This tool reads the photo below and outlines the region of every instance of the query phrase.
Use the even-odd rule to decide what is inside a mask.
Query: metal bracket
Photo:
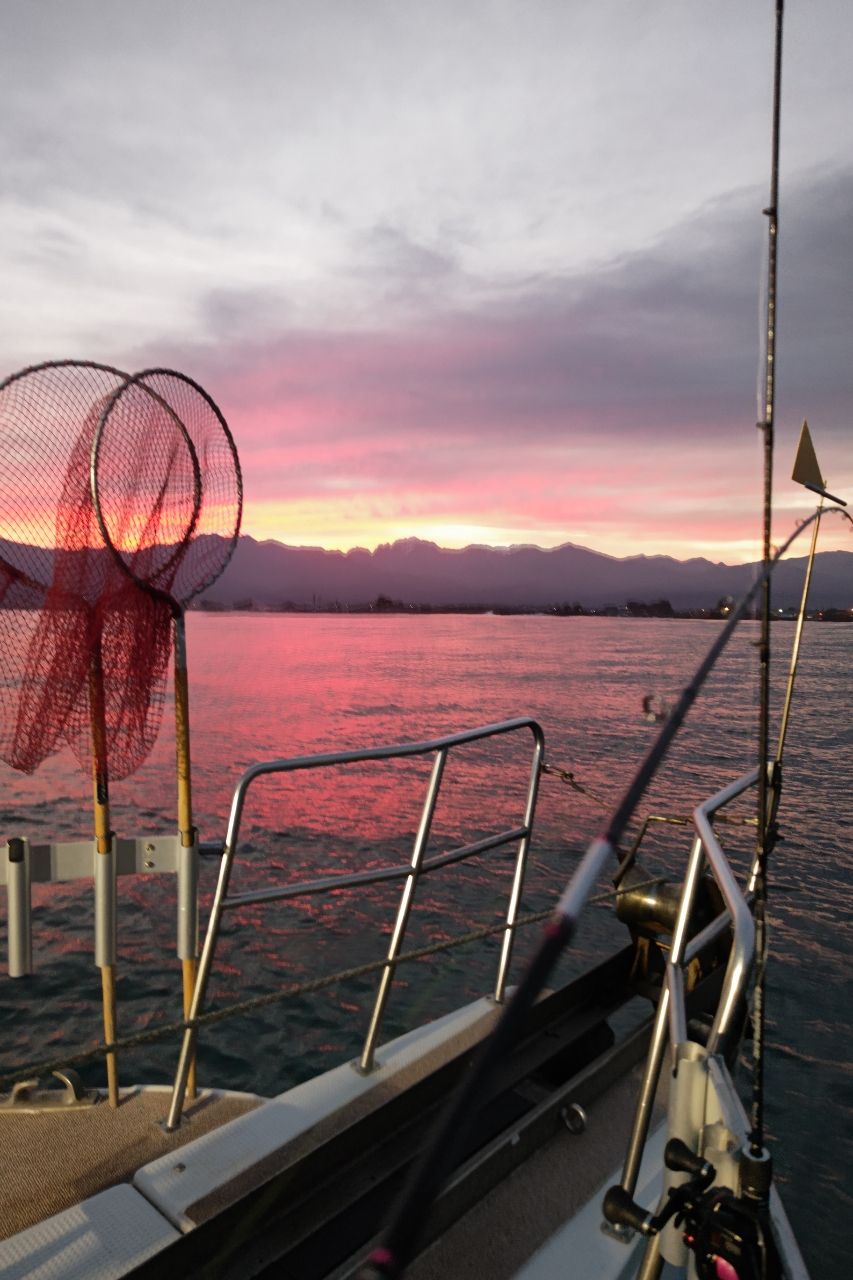
[[[600,1229],[601,1233],[624,1245],[629,1245],[634,1241],[637,1235],[635,1230],[622,1224],[613,1224],[602,1218],[600,1225]]]
[[[62,1089],[47,1085],[41,1088],[39,1078],[17,1082],[13,1087],[10,1098],[0,1103],[0,1113],[33,1114],[48,1111],[75,1110],[95,1105],[100,1099],[97,1090],[86,1090],[77,1072],[70,1068],[61,1068],[50,1073],[62,1085]]]
[[[27,862],[31,883],[50,883],[92,878],[96,853],[93,839],[46,844],[36,844],[19,838],[9,841],[8,857],[0,858],[0,885],[7,883],[9,862]],[[117,875],[134,874],[175,873],[178,865],[180,844],[180,837],[175,835],[155,835],[135,838],[113,837],[113,845]]]

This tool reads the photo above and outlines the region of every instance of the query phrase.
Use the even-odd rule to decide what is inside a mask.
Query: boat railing
[[[721,790],[694,809],[693,824],[695,828],[662,987],[620,1185],[632,1196],[635,1190],[668,1040],[674,1066],[678,1062],[678,1048],[688,1040],[684,982],[684,971],[705,948],[731,927],[732,943],[718,1003],[706,1046],[709,1054],[724,1052],[736,1031],[755,954],[755,927],[749,904],[720,845],[712,823],[718,811],[757,784],[759,772],[756,768]],[[699,885],[707,867],[722,894],[725,910],[693,936],[689,936]]]
[[[358,1067],[365,1074],[373,1069],[377,1042],[419,881],[432,872],[510,844],[518,845],[508,901],[494,991],[495,1002],[503,1003],[517,924],[544,755],[544,734],[538,722],[525,716],[426,741],[274,760],[255,764],[241,776],[233,796],[210,917],[201,954],[192,1005],[187,1017],[166,1128],[172,1130],[179,1124],[196,1049],[199,1016],[202,1012],[224,912],[252,904],[263,904],[355,887],[403,880],[403,887]],[[433,757],[409,864],[391,865],[236,893],[228,893],[247,795],[261,777],[358,764],[405,759],[420,756]],[[532,734],[533,749],[521,823],[429,856],[427,850],[445,768],[450,753],[471,744],[521,732]]]

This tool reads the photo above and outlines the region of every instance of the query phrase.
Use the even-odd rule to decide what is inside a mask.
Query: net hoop
[[[193,379],[172,369],[153,367],[125,378],[112,395],[101,413],[93,441],[90,474],[93,508],[99,531],[105,546],[126,575],[138,586],[149,594],[166,602],[173,613],[178,612],[219,577],[231,559],[238,540],[242,520],[243,486],[238,454],[231,432],[220,409],[210,395]],[[181,594],[180,599],[135,572],[111,535],[103,508],[101,467],[104,441],[112,416],[134,389],[140,388],[165,409],[178,427],[188,448],[193,465],[194,487],[193,515],[181,540],[160,572],[179,564],[196,531],[204,499],[204,479],[196,447],[189,431],[173,407],[147,383],[158,376],[182,383],[200,397],[214,416],[226,444],[233,470],[236,504],[236,513],[231,534],[218,565]]]
[[[15,372],[0,381],[0,397],[7,388],[24,379],[47,370],[60,369],[88,369],[112,375],[120,380],[120,385],[130,377],[125,371],[100,362],[67,358],[65,359],[43,361]],[[14,579],[34,591],[45,593],[50,589],[51,581],[41,581],[10,561],[0,551],[0,567]]]
[[[49,369],[69,368],[80,369],[86,368],[113,374],[123,381],[127,380],[130,376],[127,372],[101,362],[67,358],[40,362],[17,371],[0,381],[0,393],[15,382],[36,373]]]
[[[91,500],[90,465],[92,442],[103,407],[130,375],[102,362],[66,359],[39,362],[0,381],[0,420],[9,449],[2,490],[5,543],[0,550],[0,596],[11,612],[2,614],[2,673],[0,755],[13,769],[30,774],[65,741],[82,766],[91,768],[94,751],[100,778],[129,776],[150,751],[159,726],[169,651],[168,629],[157,616],[165,611],[116,568],[100,537]],[[189,476],[188,455],[183,448],[183,473]],[[8,594],[26,592],[23,600]]]
[[[93,509],[97,526],[105,547],[113,559],[134,584],[151,596],[165,603],[173,613],[181,607],[170,593],[135,572],[111,537],[102,504],[99,474],[105,429],[111,414],[124,396],[134,387],[143,385],[141,381],[149,370],[143,373],[125,377],[121,385],[111,395],[99,418],[92,445],[90,468],[90,483]],[[147,395],[166,411],[179,431],[190,457],[193,474],[193,496],[192,515],[179,542],[175,545],[172,554],[159,570],[163,575],[180,562],[196,528],[201,508],[202,494],[201,474],[197,452],[187,429],[172,407],[163,398],[150,388],[142,386]]]
[[[134,771],[152,748],[162,716],[170,651],[175,643],[176,722],[188,762],[184,606],[218,577],[233,556],[242,517],[242,480],[235,445],[222,415],[210,396],[193,380],[172,370],[151,369],[132,375],[102,362],[66,359],[38,362],[0,380],[0,424],[8,447],[0,489],[0,757],[19,772],[31,773],[65,741],[84,767],[90,767],[95,750],[98,778],[124,778]],[[191,830],[191,815],[180,828]]]

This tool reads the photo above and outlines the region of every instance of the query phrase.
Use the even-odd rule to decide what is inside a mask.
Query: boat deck
[[[494,1187],[465,1214],[448,1228],[407,1268],[407,1280],[476,1280],[485,1275],[495,1280],[512,1277],[555,1232],[578,1213],[623,1162],[633,1117],[641,1071],[639,1067],[585,1107],[589,1121],[585,1133],[575,1136],[565,1128]],[[652,1127],[665,1117],[665,1108],[659,1100],[653,1112]]]
[[[161,1243],[128,1254],[133,1275],[157,1278],[163,1274],[202,1275],[209,1257],[216,1257],[219,1276],[298,1274],[301,1280],[340,1280],[355,1273],[390,1210],[411,1160],[501,1009],[484,999],[404,1036],[380,1050],[375,1071],[364,1077],[347,1062],[271,1100],[207,1093],[186,1109],[186,1123],[171,1136],[160,1125],[169,1105],[167,1089],[142,1090],[125,1097],[116,1111],[105,1103],[75,1111],[0,1116],[0,1145],[15,1176],[0,1191],[2,1230],[16,1256],[14,1275],[23,1276],[43,1246],[44,1229],[70,1238],[80,1226],[62,1213],[85,1212],[92,1261],[104,1244],[97,1205],[119,1192],[147,1214]],[[410,1273],[417,1280],[431,1280],[435,1274],[511,1276],[571,1214],[613,1176],[624,1156],[636,1099],[637,1075],[651,1028],[649,1015],[621,1037],[614,1037],[607,1019],[624,998],[631,953],[628,947],[558,991],[544,995],[531,1015],[527,1031],[506,1060],[454,1174],[426,1224],[425,1251]],[[562,1118],[578,1104],[589,1118],[583,1133],[570,1132]],[[110,1276],[129,1274],[117,1263]]]
[[[169,1089],[151,1088],[122,1094],[118,1109],[111,1109],[105,1099],[90,1107],[28,1113],[0,1112],[0,1145],[5,1169],[15,1172],[0,1184],[0,1239],[7,1238],[116,1184],[131,1181],[138,1167],[171,1152],[256,1107],[260,1100],[252,1096],[203,1091],[186,1109],[185,1122],[177,1132],[168,1135],[160,1124],[168,1109]]]

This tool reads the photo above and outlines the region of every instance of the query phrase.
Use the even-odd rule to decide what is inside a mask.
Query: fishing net
[[[0,516],[3,520],[0,573],[0,637],[3,641],[1,755],[12,767],[29,773],[66,741],[84,766],[91,763],[93,748],[98,779],[128,777],[149,753],[160,726],[171,643],[171,620],[177,610],[221,572],[231,554],[239,529],[242,491],[235,449],[220,413],[202,390],[179,375],[161,370],[131,378],[103,365],[62,362],[36,366],[0,384],[0,426],[12,464],[0,482]],[[185,411],[192,427],[188,430],[177,410]]]
[[[127,375],[111,367],[83,362],[53,362],[20,371],[0,384],[0,427],[4,448],[4,466],[0,475],[0,677],[0,755],[13,767],[29,773],[60,745],[65,718],[73,697],[77,663],[72,661],[68,680],[56,689],[56,708],[38,725],[40,694],[51,688],[52,644],[44,632],[48,596],[53,588],[55,569],[61,572],[61,542],[57,537],[68,487],[69,463],[92,416],[93,405],[107,401]],[[69,596],[61,617],[53,620],[52,632],[68,630],[75,651],[85,646],[73,638],[80,622],[89,628],[82,597]]]
[[[91,484],[94,513],[103,542],[122,574],[145,594],[157,641],[169,647],[172,619],[176,621],[175,639],[183,650],[183,608],[218,577],[230,559],[238,536],[242,510],[242,481],[236,449],[223,416],[209,395],[191,379],[172,370],[152,369],[126,380],[102,410],[92,451]],[[179,739],[179,771],[188,776],[186,701],[185,658],[176,654],[176,729]]]
[[[242,483],[237,452],[225,419],[209,395],[189,378],[172,370],[152,369],[126,380],[103,409],[94,447],[92,473],[94,508],[103,542],[129,576],[145,590],[164,593],[175,607],[184,607],[217,578],[230,560],[239,532],[242,507]],[[193,465],[192,477],[185,471],[188,459]]]

